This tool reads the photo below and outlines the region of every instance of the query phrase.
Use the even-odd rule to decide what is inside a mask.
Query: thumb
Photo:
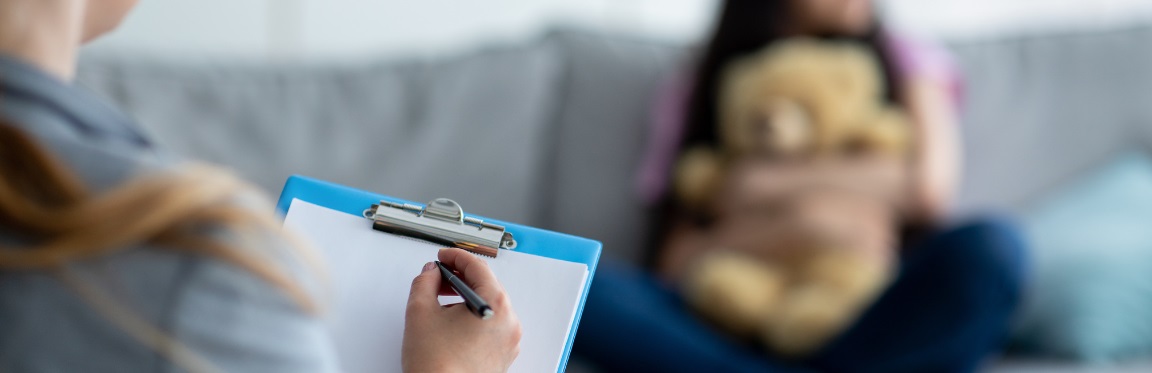
[[[428,262],[422,269],[421,273],[415,277],[412,284],[408,302],[408,310],[427,308],[432,309],[439,308],[438,296],[441,283],[441,276],[434,262]]]

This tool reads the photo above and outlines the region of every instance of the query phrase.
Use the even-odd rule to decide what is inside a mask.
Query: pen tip
[[[482,318],[485,319],[487,319],[493,316],[494,315],[494,311],[491,309],[485,309],[482,314]]]

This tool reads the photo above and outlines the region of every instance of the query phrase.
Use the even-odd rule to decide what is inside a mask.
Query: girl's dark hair
[[[700,144],[714,144],[716,140],[716,99],[722,71],[731,61],[756,52],[787,36],[791,3],[798,0],[725,0],[713,33],[696,67],[695,79],[685,112],[685,134],[682,146]],[[886,99],[893,103],[898,103],[900,86],[893,62],[887,52],[880,26],[876,24],[863,35],[846,36],[842,35],[804,35],[818,38],[855,41],[864,45],[874,53],[882,68]]]
[[[718,137],[716,129],[717,107],[717,95],[723,70],[732,61],[756,52],[788,36],[792,2],[805,0],[725,0],[713,32],[696,65],[694,79],[684,112],[684,135],[678,147],[681,151],[695,145],[715,145]],[[892,58],[886,49],[881,27],[878,22],[862,35],[803,35],[823,39],[853,41],[861,43],[874,53],[881,67],[885,89],[884,95],[889,102],[898,105],[901,94],[901,84]],[[666,193],[654,210],[653,223],[646,258],[648,264],[653,264],[668,232],[681,214],[672,193]]]

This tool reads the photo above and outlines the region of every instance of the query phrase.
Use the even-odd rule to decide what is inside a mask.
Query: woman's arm
[[[922,77],[913,79],[908,83],[904,102],[913,125],[915,145],[911,162],[911,191],[910,212],[914,220],[929,223],[936,222],[946,217],[952,205],[961,167],[961,152],[956,109],[947,83],[937,78]]]

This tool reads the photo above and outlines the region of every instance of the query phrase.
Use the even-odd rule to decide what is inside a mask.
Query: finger
[[[412,284],[408,302],[408,310],[416,308],[433,309],[439,307],[438,296],[441,289],[441,275],[434,263],[428,262],[422,269],[421,273],[415,277]]]
[[[484,261],[475,255],[461,249],[455,248],[448,248],[439,250],[438,258],[459,274],[462,279],[479,295],[486,298],[492,297],[503,296],[504,290],[495,275]]]

